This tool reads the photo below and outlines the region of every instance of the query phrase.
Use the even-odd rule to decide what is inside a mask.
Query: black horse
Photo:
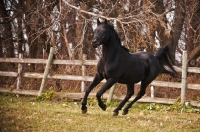
[[[93,48],[96,48],[102,44],[102,56],[99,61],[97,65],[97,72],[95,76],[93,81],[86,90],[85,95],[82,102],[82,113],[87,113],[87,98],[92,89],[97,85],[104,79],[107,80],[104,86],[97,92],[96,96],[98,100],[98,104],[102,110],[106,110],[106,106],[101,99],[101,97],[113,84],[118,83],[127,84],[127,93],[125,98],[118,106],[113,112],[113,115],[116,116],[118,115],[118,111],[122,109],[125,104],[131,97],[134,93],[134,84],[141,81],[141,87],[135,99],[126,106],[123,110],[122,114],[124,115],[128,113],[129,108],[139,99],[145,94],[146,87],[157,77],[159,73],[164,73],[169,74],[175,77],[177,73],[169,62],[173,61],[169,51],[169,47],[165,46],[161,48],[157,51],[155,55],[153,55],[147,52],[138,52],[131,54],[126,48],[122,46],[119,38],[113,26],[105,20],[106,21],[101,23],[98,19],[97,22],[97,27],[94,33],[94,37],[92,41]],[[165,68],[164,65],[166,65],[170,68]]]

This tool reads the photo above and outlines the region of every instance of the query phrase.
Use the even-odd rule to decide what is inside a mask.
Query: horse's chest
[[[112,78],[114,77],[115,79],[115,77],[120,75],[121,73],[120,67],[118,65],[112,64],[107,64],[104,66],[104,70],[103,75],[105,79],[113,77]]]

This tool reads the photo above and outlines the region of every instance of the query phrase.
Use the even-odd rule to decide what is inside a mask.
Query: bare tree
[[[199,64],[196,63],[196,60],[199,56],[200,58],[200,16],[200,1],[196,0],[192,1],[193,0],[188,0],[186,4],[186,14],[185,31],[185,38],[186,48],[189,54],[189,60],[193,60],[191,61],[190,62],[190,66],[196,66],[196,65],[200,66],[200,61],[198,62]]]
[[[3,24],[3,31],[7,31],[1,40],[1,49],[5,47],[5,42],[11,46],[6,47],[5,53],[14,55],[14,44],[17,43],[17,52],[22,52],[27,53],[25,57],[36,58],[43,58],[43,48],[47,51],[47,56],[50,46],[54,46],[58,48],[56,56],[59,58],[71,59],[73,58],[80,59],[83,53],[88,55],[88,59],[94,59],[98,53],[96,50],[91,47],[90,42],[93,35],[93,28],[95,27],[94,20],[97,18],[108,19],[115,27],[119,34],[123,45],[130,49],[130,51],[136,51],[139,49],[145,49],[149,52],[154,53],[158,46],[162,46],[167,44],[171,46],[171,51],[175,57],[175,51],[180,51],[185,47],[179,44],[184,42],[188,51],[191,51],[198,46],[199,38],[199,0],[191,1],[177,0],[145,0],[141,1],[129,0],[116,0],[108,1],[104,0],[98,1],[90,1],[84,0],[80,1],[76,0],[69,0],[71,1],[61,0],[33,1],[29,0],[23,1],[8,0],[1,3],[1,19],[0,23]],[[17,35],[17,39],[13,42],[11,23],[16,20],[17,27],[15,31]],[[12,7],[12,15],[10,15],[7,6]],[[1,50],[0,56],[5,56],[4,50]],[[58,14],[55,13],[54,9],[58,9]],[[29,48],[27,50],[27,44]],[[12,55],[6,55],[7,57]]]

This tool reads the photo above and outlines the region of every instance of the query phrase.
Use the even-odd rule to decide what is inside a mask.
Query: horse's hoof
[[[123,110],[122,115],[124,115],[128,114],[128,111],[124,111]]]
[[[86,114],[87,113],[87,109],[83,110],[82,109],[82,114]]]
[[[119,112],[113,112],[113,116],[118,116]]]
[[[106,104],[103,108],[102,106],[102,110],[105,111],[107,107],[106,108]]]
[[[106,110],[107,106],[105,104],[101,104],[101,106],[99,103],[99,107],[104,111]]]

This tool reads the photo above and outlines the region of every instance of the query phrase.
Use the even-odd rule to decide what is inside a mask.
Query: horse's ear
[[[104,22],[106,25],[108,22],[108,20],[106,18]]]
[[[97,20],[97,25],[100,25],[101,23],[98,18]]]

